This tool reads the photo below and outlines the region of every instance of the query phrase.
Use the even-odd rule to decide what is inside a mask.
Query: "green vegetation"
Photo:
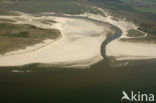
[[[147,37],[139,38],[123,38],[119,40],[131,42],[135,42],[148,43],[156,43],[156,36],[148,34]]]
[[[85,5],[87,0],[16,0],[16,2],[12,3],[8,3],[2,4],[6,6],[4,7],[10,10],[15,10],[27,12],[31,13],[44,12],[54,12],[58,13],[75,14],[79,14],[84,12],[85,11],[95,12],[95,11],[91,9],[89,5]]]
[[[156,14],[156,8],[151,8],[139,7],[135,7],[133,8],[139,12],[146,13],[152,13]]]
[[[138,37],[146,35],[145,34],[137,30],[129,30],[127,35],[131,37]]]
[[[11,15],[12,17],[12,15],[16,16],[20,14],[17,13],[12,11],[6,10],[1,10],[0,8],[0,15],[7,15],[7,16]]]
[[[28,32],[20,32],[17,34],[10,34],[12,33],[5,34],[1,34],[1,36],[5,36],[13,38],[11,37],[17,37],[26,38],[30,35],[29,34]]]
[[[156,16],[155,10],[156,4],[155,0],[14,0],[9,0],[14,2],[10,3],[7,3],[3,4],[2,8],[9,10],[14,10],[32,13],[45,12],[52,12],[70,14],[78,14],[86,12],[96,13],[100,13],[102,12],[93,8],[94,7],[99,7],[105,9],[111,10],[111,14],[114,16],[120,17],[122,18],[126,16],[129,20],[138,21],[143,21],[148,18],[151,20],[155,20]]]
[[[155,11],[156,5],[156,1],[154,0],[10,0],[8,0],[13,2],[11,3],[6,3],[0,4],[0,5],[4,5],[0,8],[8,11],[6,12],[0,12],[1,15],[1,13],[4,14],[6,13],[10,10],[14,10],[26,12],[31,13],[50,12],[54,12],[59,14],[63,13],[68,14],[80,14],[86,12],[87,12],[98,14],[102,12],[92,7],[98,7],[102,8],[111,12],[111,16],[112,15],[115,17],[121,18],[125,17],[128,19],[126,20],[132,21],[136,24],[142,28],[142,31],[155,35],[155,30],[156,26],[148,26],[144,27],[144,24],[156,24],[156,9]],[[43,23],[49,24],[49,21],[40,21]]]
[[[7,22],[16,22],[13,20],[0,18],[0,22],[4,22],[2,23]]]
[[[0,42],[1,40],[0,45],[0,54],[3,54],[7,52],[19,49],[22,49],[28,46],[29,46],[42,42],[47,39],[56,39],[60,36],[60,32],[58,30],[54,29],[46,29],[38,28],[34,26],[30,25],[18,24],[2,23],[0,23]]]
[[[139,28],[139,30],[143,31],[149,34],[155,35],[156,37],[156,27],[141,27],[143,28]]]
[[[140,38],[125,38],[119,39],[123,41],[135,42],[139,42],[144,43],[142,42],[149,43],[156,43],[156,35],[151,34],[154,33],[155,32],[156,34],[156,28],[154,29],[152,29],[151,26],[148,30],[147,27],[143,28],[139,28],[139,30],[149,33],[148,34],[146,37]],[[128,36],[133,37],[139,37],[145,35],[145,34],[137,30],[132,30],[134,29],[128,31]],[[150,30],[151,29],[153,30],[152,33],[149,32]]]
[[[135,10],[138,12],[143,13],[149,13],[156,14],[156,9],[155,11],[156,5],[156,1],[154,0],[122,0],[125,4],[129,5]]]

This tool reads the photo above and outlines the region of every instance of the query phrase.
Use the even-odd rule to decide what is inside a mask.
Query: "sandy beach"
[[[106,47],[106,53],[107,57],[112,57],[116,60],[120,61],[127,60],[148,59],[152,59],[156,58],[156,44],[154,43],[135,42],[126,41],[122,41],[121,39],[126,38],[126,39],[137,38],[146,38],[147,34],[148,35],[146,32],[144,36],[138,37],[131,37],[127,36],[128,32],[127,31],[132,29],[137,30],[138,27],[131,22],[125,20],[120,19],[119,21],[116,21],[112,19],[112,16],[108,15],[106,16],[108,17],[104,17],[100,15],[96,15],[88,13],[84,13],[86,14],[80,15],[85,17],[86,16],[90,18],[106,22],[114,25],[118,27],[122,30],[122,36],[119,38],[109,43]],[[106,12],[104,11],[103,11],[104,13]]]
[[[58,17],[53,16],[45,17],[35,17],[28,15],[24,15],[19,17],[13,17],[17,20],[21,20],[22,18],[22,21],[18,21],[15,23],[22,24],[30,24],[38,27],[45,28],[56,28],[61,31],[61,38],[51,43],[48,42],[54,41],[52,40],[48,40],[47,42],[35,45],[21,50],[10,52],[5,55],[0,56],[0,66],[17,66],[34,63],[41,63],[57,65],[67,65],[71,64],[73,66],[78,66],[87,67],[93,64],[98,62],[103,59],[100,52],[100,47],[102,42],[106,39],[107,33],[111,32],[111,30],[108,25],[96,23],[86,19],[82,19],[78,18],[78,19],[74,18],[74,19],[70,18]],[[43,21],[44,19],[53,20],[57,22],[57,23],[49,25],[50,24],[41,24],[41,23],[37,21],[42,19]],[[44,46],[42,48],[38,49],[40,46]],[[33,49],[37,49],[33,51],[32,52]],[[48,45],[45,44],[49,43]],[[10,18],[9,16],[8,19]]]
[[[49,64],[57,66],[81,67],[85,68],[90,66],[104,59],[101,55],[100,51],[102,42],[107,38],[108,33],[113,32],[110,26],[106,24],[97,22],[82,18],[73,18],[53,16],[38,16],[38,17],[28,14],[22,13],[21,16],[0,16],[0,18],[5,18],[15,20],[15,24],[30,24],[41,28],[50,29],[55,28],[61,31],[61,37],[55,41],[53,40],[47,40],[43,43],[28,47],[25,49],[10,52],[0,56],[0,66],[18,66],[35,63],[40,63]],[[156,58],[156,44],[152,43],[131,42],[129,41],[121,41],[122,38],[132,38],[127,35],[127,31],[132,29],[137,30],[138,27],[131,22],[127,21],[124,19],[115,20],[110,16],[108,12],[104,11],[103,12],[106,16],[97,15],[88,13],[86,13],[79,15],[65,15],[68,16],[75,16],[84,17],[104,22],[111,24],[120,28],[122,32],[121,37],[110,42],[106,47],[106,56],[115,58],[115,60],[126,60],[145,59],[149,59]],[[57,23],[46,24],[39,21],[41,20],[53,20]],[[136,38],[142,38],[148,36],[146,34],[141,37]]]

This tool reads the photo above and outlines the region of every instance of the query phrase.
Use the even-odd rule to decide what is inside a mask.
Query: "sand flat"
[[[75,19],[70,18],[58,17],[37,17],[25,16],[21,16],[20,18],[24,17],[23,21],[18,21],[19,24],[23,24],[23,23],[27,24],[31,24],[38,27],[47,28],[56,28],[60,30],[62,35],[61,39],[60,39],[45,46],[32,52],[27,52],[28,49],[21,50],[26,52],[28,53],[8,55],[6,57],[5,55],[0,57],[0,66],[17,66],[34,63],[38,63],[55,64],[60,63],[64,64],[75,63],[80,66],[89,66],[103,59],[100,52],[100,48],[102,43],[106,38],[107,33],[111,31],[111,29],[104,25],[98,25],[98,24],[86,19],[74,18]],[[39,23],[41,22],[37,22],[37,19],[51,19],[56,21],[58,23],[56,23],[52,25],[44,24]],[[34,50],[36,48],[34,44]],[[19,52],[21,51],[17,51],[15,52]],[[29,20],[28,21],[28,22],[25,21]],[[29,19],[32,18],[31,20]]]

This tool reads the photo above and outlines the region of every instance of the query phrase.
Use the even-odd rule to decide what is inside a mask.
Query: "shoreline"
[[[0,57],[1,61],[0,61],[0,66],[21,66],[26,64],[40,63],[51,65],[59,65],[59,63],[62,63],[60,65],[63,65],[63,68],[65,65],[68,65],[69,67],[82,67],[82,68],[90,67],[92,65],[99,62],[100,61],[104,58],[101,56],[100,47],[101,46],[101,43],[99,43],[106,39],[106,35],[108,31],[110,31],[110,28],[108,29],[107,25],[102,23],[100,25],[102,25],[102,26],[95,24],[96,23],[96,21],[92,21],[87,19],[87,18],[68,18],[68,17],[64,18],[63,17],[53,17],[53,16],[48,16],[44,18],[44,17],[39,17],[37,19],[53,19],[53,20],[56,20],[57,22],[56,24],[53,25],[51,25],[51,28],[55,28],[61,31],[61,34],[63,36],[61,40],[58,40],[44,47],[43,49],[39,49],[40,50],[34,51],[31,53],[25,53],[25,54],[14,54],[14,55],[9,55],[9,56]],[[56,56],[51,56],[51,58],[49,58],[50,55],[49,56],[42,56],[48,54],[48,51],[50,51],[47,49],[49,45],[49,48],[52,48],[50,50],[56,54]],[[65,51],[67,53],[66,51],[68,51],[68,48],[70,51],[73,51],[72,49],[75,49],[76,51],[73,52],[77,52],[78,54],[62,54],[61,51]],[[57,51],[55,49],[58,49],[59,48],[59,46],[57,46],[55,47],[55,45],[60,45],[68,46],[66,48],[62,47],[62,50],[60,49],[58,50]],[[19,59],[22,59],[21,61],[16,61],[16,62],[14,62],[13,58],[16,58],[18,60],[18,57]],[[35,19],[35,17],[32,17],[33,19],[30,20],[29,18],[29,21],[32,22],[34,26],[38,24],[35,24],[33,23],[33,19]],[[74,30],[74,28],[77,28],[77,26],[80,28],[78,32],[77,30],[73,31]],[[32,58],[34,55],[39,55],[36,57],[36,60],[34,58]],[[69,30],[67,31],[67,28],[71,28],[71,31]],[[42,57],[48,57],[49,59],[46,60],[45,58]],[[73,55],[72,58],[68,57],[68,56]],[[75,22],[80,23],[80,25],[76,24]],[[31,58],[30,59],[26,58],[26,56]],[[43,50],[44,52],[40,55],[40,54]],[[82,25],[88,25],[83,27],[83,28]],[[69,27],[64,25],[69,25]],[[68,45],[63,45],[67,43]],[[43,28],[46,28],[46,25]],[[69,45],[68,42],[71,42]],[[60,43],[63,43],[63,44],[60,45]],[[44,49],[47,49],[45,52]],[[29,22],[27,24],[31,24]],[[61,42],[62,41],[65,40],[64,42]],[[61,54],[59,55],[59,51]],[[100,22],[97,22],[97,23],[100,23]],[[72,36],[71,33],[73,33]],[[71,42],[71,41],[74,41],[74,42]],[[32,56],[29,56],[29,55],[32,55]],[[23,58],[22,55],[24,56]],[[30,17],[30,15],[28,17]],[[22,17],[21,15],[20,17]],[[21,24],[22,22],[20,22]],[[83,23],[84,21],[85,23]],[[90,29],[89,27],[91,27]],[[77,33],[79,33],[78,35]],[[77,35],[75,35],[76,33]],[[88,48],[88,50],[86,48]],[[95,48],[94,50],[93,48]],[[25,58],[25,60],[23,60]],[[76,26],[76,27],[73,27]],[[68,36],[67,36],[68,33]],[[91,43],[94,42],[94,43]],[[77,52],[78,49],[78,52]],[[69,24],[68,23],[69,22]],[[73,30],[72,29],[73,28]],[[61,56],[62,55],[62,57]],[[39,58],[40,57],[40,59]]]
[[[98,15],[87,13],[85,13],[81,15],[58,15],[54,13],[50,14],[51,13],[47,13],[45,16],[41,15],[37,17],[36,16],[37,19],[47,20],[52,19],[57,21],[58,23],[55,25],[51,25],[50,29],[51,28],[55,28],[61,31],[65,31],[66,33],[62,33],[66,40],[67,39],[71,38],[66,37],[66,34],[71,34],[72,39],[75,40],[80,39],[82,40],[86,38],[82,37],[87,33],[82,32],[83,28],[81,28],[82,26],[86,23],[81,23],[87,20],[97,23],[100,23],[111,26],[115,30],[115,34],[110,36],[106,35],[99,38],[102,38],[98,40],[98,39],[94,41],[95,43],[99,42],[98,46],[99,50],[98,50],[96,46],[91,49],[95,48],[93,54],[89,57],[85,58],[81,55],[84,55],[85,57],[84,53],[79,52],[77,59],[76,58],[72,60],[67,56],[69,56],[73,53],[69,54],[68,53],[60,58],[64,58],[65,61],[59,60],[59,55],[55,60],[48,63],[46,62],[36,62],[26,63],[28,64],[39,63],[53,66],[57,65],[59,67],[66,67],[66,65],[68,65],[67,67],[72,67],[77,68],[75,67],[82,68],[87,68],[95,64],[104,59],[109,59],[109,57],[113,57],[114,59],[118,61],[129,60],[147,59],[156,58],[156,54],[154,52],[156,52],[156,44],[152,44],[146,43],[146,46],[142,46],[142,47],[139,45],[144,45],[145,43],[125,42],[124,42],[119,39],[126,38],[131,38],[126,35],[128,30],[133,29],[137,30],[138,27],[132,23],[128,21],[122,20],[116,21],[111,18],[112,17],[108,15],[105,17]],[[72,37],[73,34],[72,33],[68,33],[69,28],[64,29],[61,28],[64,27],[66,23],[68,23],[74,25],[70,27],[70,29],[74,30],[73,26],[77,26],[78,25],[74,22],[78,21],[81,25],[78,27],[80,28],[82,29],[80,34],[82,33],[83,35],[75,36],[77,37]],[[24,18],[24,14],[29,16],[25,19],[30,18],[32,18],[31,20],[29,19],[29,21],[33,21],[34,18],[35,20],[35,17],[32,17],[32,15],[22,13]],[[72,49],[73,48],[80,46],[81,42],[80,42],[74,46],[70,44]],[[87,38],[92,35],[95,39],[97,35],[93,36],[92,31],[90,36],[90,33]],[[59,52],[67,49],[63,48],[65,49],[60,49],[55,52]],[[149,54],[150,49],[154,51],[150,56]],[[94,56],[95,50],[97,50],[96,52],[98,55],[97,54],[94,59]],[[48,26],[44,25],[43,28],[49,28]],[[86,64],[83,63],[93,60],[93,62],[89,62]],[[34,26],[40,26],[36,24],[32,22]],[[132,48],[137,48],[137,46],[141,49],[136,49],[135,50]],[[57,44],[57,40],[56,42],[55,40],[54,45]],[[88,25],[84,27],[88,27],[92,25]],[[70,57],[75,57],[76,54],[72,56]],[[91,42],[87,44],[87,45],[91,43]],[[144,52],[140,51],[144,50]],[[97,28],[95,30],[94,26],[95,32]],[[147,34],[144,35],[147,36]],[[87,58],[89,58],[91,59],[87,59]],[[93,24],[96,25],[98,24]],[[144,37],[139,37],[142,38]],[[86,47],[89,48],[91,47]],[[2,65],[1,63],[0,66]]]

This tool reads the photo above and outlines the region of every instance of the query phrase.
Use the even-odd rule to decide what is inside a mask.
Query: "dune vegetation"
[[[131,37],[140,37],[146,35],[144,33],[137,30],[129,30],[127,35]]]
[[[22,49],[28,46],[36,44],[42,42],[47,39],[57,39],[60,35],[60,34],[59,30],[55,29],[44,29],[36,27],[31,25],[21,24],[16,24],[4,23],[0,23],[0,42],[1,40],[0,45],[0,54],[3,54],[7,52],[12,51],[19,49]]]

